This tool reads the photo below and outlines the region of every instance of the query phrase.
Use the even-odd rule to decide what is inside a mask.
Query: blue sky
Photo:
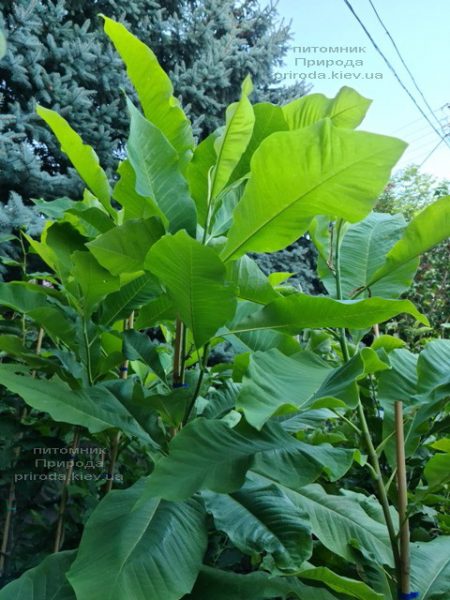
[[[413,162],[419,165],[439,142],[439,138],[414,105],[374,48],[359,25],[342,0],[279,0],[278,11],[285,20],[292,20],[293,47],[308,46],[328,47],[343,46],[366,46],[366,54],[307,53],[291,50],[286,58],[285,66],[279,71],[289,77],[289,73],[305,73],[314,77],[314,71],[325,73],[326,79],[308,79],[314,86],[312,91],[334,96],[342,85],[349,85],[374,101],[361,128],[371,131],[400,137],[410,144],[398,166],[401,167]],[[439,119],[450,124],[450,108],[440,108],[450,102],[450,0],[371,0],[390,32],[423,93]],[[352,5],[398,73],[421,105],[419,93],[414,88],[385,32],[378,22],[368,0],[351,0]],[[422,170],[441,178],[450,178],[450,148],[443,143],[423,165]],[[303,66],[303,61],[294,59],[302,57],[319,60],[363,60],[365,65],[346,69],[341,66]],[[361,72],[361,77],[356,80],[333,80],[332,72]],[[365,73],[381,73],[383,78],[367,79]]]

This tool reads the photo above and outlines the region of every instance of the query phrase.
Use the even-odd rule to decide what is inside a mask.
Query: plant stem
[[[363,436],[368,452],[371,469],[376,484],[378,499],[381,505],[388,532],[395,565],[398,573],[399,571],[400,559],[396,533],[391,514],[386,490],[383,480],[379,459],[371,436],[363,406],[359,395],[358,400],[357,410]],[[337,227],[337,231],[335,253],[335,266],[336,296],[340,301],[342,298],[342,286],[340,268],[340,239],[343,220],[339,219]],[[340,329],[341,347],[345,363],[349,361],[349,353],[348,349],[345,329]]]
[[[86,355],[86,359],[88,378],[89,385],[92,385],[93,383],[92,369],[91,360],[90,343],[87,328],[87,324],[86,319],[83,319],[83,334],[85,346]]]
[[[394,560],[397,570],[399,569],[399,554],[397,541],[397,537],[390,510],[388,498],[384,484],[378,456],[376,452],[368,426],[363,406],[359,398],[357,409],[363,435],[368,452],[371,465],[375,473],[375,481],[377,488],[378,496],[383,512],[387,527]]]
[[[342,300],[342,286],[340,268],[340,250],[341,232],[343,223],[343,219],[339,219],[337,226],[336,242],[335,251],[335,270],[336,292],[337,299]],[[350,357],[347,342],[346,333],[344,328],[339,328],[340,336],[340,341],[341,349],[345,363],[346,361],[347,363]]]
[[[207,363],[209,351],[209,342],[204,347],[202,360],[200,364],[200,371],[195,390],[190,402],[186,410],[186,412],[182,422],[183,427],[188,421],[190,416],[200,392],[206,370]]]
[[[399,576],[399,592],[406,594],[410,594],[410,537],[408,515],[407,481],[406,472],[405,446],[403,420],[403,403],[398,401],[395,404],[396,451],[397,465],[398,510],[399,516],[400,557],[399,565],[400,569]]]
[[[174,347],[173,372],[173,386],[174,388],[182,386],[184,382],[184,370],[186,333],[184,324],[178,316],[176,322],[176,327]]]
[[[76,426],[74,437],[71,446],[70,459],[71,459],[67,466],[63,486],[58,513],[58,517],[54,548],[54,553],[59,552],[63,542],[64,532],[64,517],[68,494],[68,488],[72,475],[75,457],[74,452],[78,447],[80,436],[80,428]]]
[[[115,467],[118,455],[119,447],[121,436],[121,432],[117,431],[113,439],[111,446],[111,453],[108,471],[108,475],[105,490],[105,495],[112,489]],[[122,364],[120,370],[120,378],[125,381],[128,377],[129,360],[127,359]],[[124,321],[124,329],[133,329],[134,325],[134,311],[130,314],[129,318]]]

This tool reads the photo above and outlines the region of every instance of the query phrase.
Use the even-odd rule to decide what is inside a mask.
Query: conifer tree
[[[35,113],[36,102],[57,110],[65,116],[85,141],[94,147],[104,168],[113,173],[127,135],[128,122],[121,88],[131,94],[122,65],[103,32],[99,12],[121,21],[153,49],[174,83],[175,90],[195,124],[197,134],[201,136],[218,126],[223,118],[225,107],[239,96],[241,82],[250,71],[260,96],[268,95],[271,84],[271,73],[286,52],[289,39],[289,28],[278,20],[275,4],[261,8],[256,0],[241,2],[234,0],[31,0],[0,0],[2,23],[8,37],[8,51],[0,66],[1,119],[0,124],[0,202],[7,202],[13,190],[27,203],[32,198],[78,197],[81,186],[59,149],[50,131]]]
[[[67,197],[78,198],[83,186],[59,148],[54,136],[35,112],[36,103],[55,109],[69,121],[85,142],[93,146],[103,166],[112,177],[121,156],[128,129],[128,119],[122,90],[133,96],[121,62],[102,30],[101,13],[121,21],[155,52],[163,68],[169,73],[177,94],[194,124],[194,130],[200,139],[222,123],[226,106],[238,98],[242,81],[249,72],[255,84],[254,100],[286,101],[304,91],[302,83],[287,90],[274,85],[273,74],[287,52],[290,38],[290,28],[279,18],[274,0],[65,0],[0,0],[0,27],[5,30],[8,41],[7,53],[0,63],[0,234],[6,235],[18,222],[31,232],[42,222],[33,211],[25,210],[33,199]],[[312,272],[305,266],[308,280]]]

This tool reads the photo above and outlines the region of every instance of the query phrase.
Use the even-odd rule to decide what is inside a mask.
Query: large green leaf
[[[159,446],[140,426],[114,395],[106,388],[100,384],[85,389],[73,390],[64,382],[55,376],[50,380],[32,379],[29,371],[22,366],[11,364],[0,364],[0,378],[1,384],[11,391],[19,395],[28,405],[37,410],[49,413],[55,421],[68,423],[85,427],[93,434],[113,428],[119,429],[129,436],[136,437],[145,444],[155,449]]]
[[[328,586],[334,591],[345,594],[354,598],[361,600],[385,600],[381,594],[377,593],[362,581],[358,581],[342,576],[336,574],[330,569],[326,567],[311,567],[301,571],[299,575],[302,579],[310,580],[319,582]]]
[[[74,324],[75,314],[71,309],[59,305],[54,300],[61,298],[59,294],[53,290],[33,284],[22,282],[10,282],[8,283],[0,282],[0,307],[7,307],[21,314],[24,314],[44,328],[47,333],[54,339],[60,339],[69,345],[73,344],[75,332]]]
[[[146,268],[156,275],[165,286],[175,305],[181,318],[192,331],[196,346],[200,347],[214,335],[221,325],[231,318],[235,310],[236,300],[233,288],[225,283],[225,268],[214,250],[201,244],[187,235],[183,230],[172,236],[165,236],[151,248],[146,260]]]
[[[398,349],[393,351],[389,354],[389,358],[391,369],[378,375],[378,400],[384,412],[383,425],[383,438],[387,438],[394,433],[394,412],[395,402],[401,400],[404,404],[404,410],[407,415],[410,407],[414,411],[416,411],[417,376],[416,368],[417,364],[417,356],[406,349]],[[417,446],[418,440],[418,436],[409,431],[407,435],[405,447],[406,455],[410,456]],[[389,440],[384,449],[386,454],[391,461],[391,464],[395,464],[395,439]]]
[[[141,196],[136,190],[136,175],[132,166],[129,160],[125,159],[119,166],[117,171],[120,177],[115,186],[113,192],[113,197],[123,208],[123,220],[126,221],[130,219],[146,219],[153,216],[158,216],[163,219],[166,219],[153,198]]]
[[[214,145],[217,156],[216,164],[212,172],[211,181],[211,199],[216,198],[226,185],[232,173],[246,149],[252,136],[255,119],[252,106],[248,98],[253,88],[249,75],[242,84],[242,92],[240,101],[229,106],[226,113],[226,122],[224,130],[215,140]]]
[[[424,209],[409,223],[400,239],[392,248],[387,255],[385,263],[374,273],[367,285],[371,286],[394,271],[396,271],[429,249],[433,247],[450,236],[450,196],[445,196]]]
[[[229,280],[233,282],[237,289],[237,293],[240,299],[247,300],[257,303],[266,304],[280,296],[274,289],[265,275],[254,260],[247,256],[243,256],[240,260],[227,263],[227,273]]]
[[[416,542],[411,545],[411,590],[419,592],[419,596],[420,600],[447,600],[450,587],[450,536],[442,536],[426,543]]]
[[[76,600],[75,593],[66,578],[65,574],[74,560],[76,554],[76,550],[70,550],[47,556],[38,566],[26,571],[20,578],[11,582],[0,590],[0,600]]]
[[[356,290],[367,287],[374,273],[384,264],[386,256],[394,244],[401,236],[406,224],[402,215],[392,215],[380,213],[372,213],[361,222],[349,226],[345,233],[340,246],[340,270],[342,294],[343,298],[350,298]],[[370,295],[386,298],[396,298],[410,287],[413,278],[418,265],[418,259],[412,259],[390,275],[370,286]],[[322,260],[322,278],[330,294],[336,296],[336,285],[334,276]]]
[[[290,129],[296,129],[305,127],[314,123],[324,118],[330,118],[335,126],[346,128],[355,128],[361,123],[372,101],[363,97],[353,89],[344,85],[339,91],[335,98],[328,98],[322,94],[309,94],[293,101],[287,104],[282,107],[284,117]]]
[[[110,294],[116,291],[120,288],[120,279],[112,274],[107,270],[101,267],[100,265],[91,253],[77,251],[72,254],[73,268],[73,275],[75,279],[75,285],[79,286],[81,293],[82,305],[87,315],[89,315],[98,302]]]
[[[70,126],[66,120],[53,110],[39,106],[35,109],[39,115],[49,126],[60,142],[62,151],[65,152],[80,176],[108,212],[114,216],[115,212],[110,203],[111,192],[109,182],[107,177],[100,165],[97,155],[91,146],[84,144],[80,137]]]
[[[231,332],[251,331],[261,329],[272,329],[281,330],[295,334],[300,330],[306,328],[318,328],[329,327],[363,329],[388,320],[402,313],[412,314],[420,323],[429,324],[427,318],[419,312],[409,300],[392,300],[374,297],[362,300],[353,300],[340,301],[327,297],[311,296],[304,294],[294,294],[289,296],[277,299],[253,314],[230,326]]]
[[[210,492],[201,492],[207,509],[213,516],[216,528],[224,532],[238,549],[251,556],[255,553],[272,555],[278,569],[289,572],[297,569],[312,555],[312,541],[310,528],[307,517],[274,484],[269,486],[247,483],[241,490],[229,495]]]
[[[193,157],[187,168],[186,173],[191,194],[195,201],[197,209],[199,224],[204,227],[208,211],[208,193],[210,185],[209,183],[212,170],[217,160],[217,156],[214,145],[216,140],[220,134],[220,130],[216,130],[203,140],[195,149]]]
[[[179,162],[179,158],[175,150],[163,135],[160,129],[142,115],[128,99],[127,103],[131,118],[130,127],[130,132],[127,144],[128,158],[134,170],[136,178],[136,192],[142,196],[153,199],[169,222],[169,231],[174,232],[184,228],[193,236],[196,231],[196,212],[195,205],[189,193],[188,185],[181,172]]]
[[[148,272],[124,285],[118,292],[108,295],[102,303],[100,307],[98,319],[101,324],[106,325],[111,324],[120,319],[126,318],[130,315],[132,311],[137,309],[148,303],[153,298],[155,298],[161,294],[162,290],[156,278]]]
[[[405,349],[394,350],[389,356],[391,370],[380,374],[378,384],[378,399],[384,410],[383,429],[383,437],[391,435],[394,430],[394,410],[395,402],[399,400],[403,402],[405,417],[408,422],[405,438],[405,448],[407,456],[412,456],[424,432],[424,424],[439,411],[439,406],[448,396],[447,388],[449,380],[448,366],[450,359],[450,340],[433,340],[427,344],[418,357]],[[395,445],[393,439],[385,446],[385,451],[392,464],[395,464]]]
[[[243,411],[248,422],[259,430],[269,418],[277,412],[282,413],[293,411],[306,410],[319,406],[337,407],[344,402],[355,408],[358,398],[356,384],[358,380],[370,373],[390,368],[387,364],[383,363],[372,349],[365,348],[342,367],[334,369],[312,352],[301,352],[292,357],[284,355],[277,349],[272,349],[265,352],[256,352],[250,356],[248,369],[243,378],[243,384],[235,407]]]
[[[431,457],[426,464],[424,470],[424,475],[430,488],[437,488],[450,482],[450,452],[448,453],[438,453]]]
[[[171,503],[154,497],[135,507],[141,495],[146,480],[142,479],[130,488],[109,493],[92,514],[85,528],[77,557],[67,576],[79,599],[100,600],[178,600],[191,591],[200,569],[207,542],[204,510],[197,499],[179,503]]]
[[[352,550],[352,544],[362,548],[371,554],[375,560],[381,564],[393,566],[393,559],[387,529],[384,523],[380,505],[373,497],[369,498],[362,495],[348,492],[339,496],[328,494],[319,484],[312,484],[296,489],[292,487],[281,486],[290,499],[303,511],[307,513],[311,521],[312,530],[325,547],[347,560],[353,562],[356,560]],[[259,477],[258,481],[274,481],[266,477]]]
[[[263,140],[273,133],[279,131],[288,131],[288,126],[283,115],[283,111],[281,107],[270,103],[258,103],[253,106],[255,121],[252,136],[248,145],[233,173],[230,181],[233,182],[249,174],[251,158]]]
[[[106,232],[86,245],[101,265],[114,275],[118,275],[143,270],[145,258],[150,248],[164,233],[164,227],[158,218],[152,217],[148,219],[131,220]]]
[[[294,577],[274,577],[263,571],[254,572],[244,575],[233,572],[203,566],[192,593],[187,599],[194,600],[271,600],[275,597],[285,600],[295,597],[301,600],[337,600],[337,597],[326,590],[318,587],[307,586]]]
[[[169,78],[159,64],[155,54],[142,42],[128,31],[123,25],[104,16],[105,23],[104,27],[106,33],[110,38],[125,64],[127,69],[127,73],[137,93],[146,118],[157,126],[179,154],[183,163],[189,162],[194,142],[191,126],[178,101],[173,94],[173,87]]]
[[[283,464],[288,461],[290,467],[294,466],[294,473],[301,477],[301,484],[313,481],[324,471],[328,471],[334,480],[343,475],[351,465],[353,450],[335,449],[328,445],[314,446],[299,441],[285,432],[279,424],[271,423],[259,432],[246,426],[234,430],[226,423],[222,421],[197,418],[186,426],[171,442],[169,448],[169,455],[158,461],[148,483],[148,494],[158,495],[167,499],[174,500],[187,498],[200,489],[206,489],[221,493],[233,492],[240,488],[244,481],[246,472],[255,461],[265,471],[283,471]]]
[[[123,332],[123,352],[126,357],[131,360],[139,360],[151,368],[161,380],[165,380],[165,372],[161,362],[158,350],[161,346],[161,344],[153,342],[150,339],[145,333],[141,333],[133,329],[129,329]]]
[[[252,159],[250,178],[243,196],[234,213],[234,222],[230,229],[228,241],[222,253],[224,260],[239,257],[249,251],[266,252],[280,250],[300,237],[307,229],[312,218],[322,214],[338,217],[354,222],[361,220],[370,212],[389,177],[390,171],[403,152],[405,144],[398,139],[334,127],[328,118],[301,130],[275,133],[262,142]]]
[[[304,352],[294,358],[286,356],[277,349],[272,349],[266,352],[256,352],[250,356],[249,366],[244,376],[242,388],[236,403],[236,408],[243,411],[248,422],[257,429],[261,429],[264,424],[277,410],[294,411],[307,407],[310,399],[333,370],[315,354]]]

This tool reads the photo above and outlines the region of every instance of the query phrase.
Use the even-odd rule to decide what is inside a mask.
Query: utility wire
[[[420,95],[424,103],[430,112],[434,117],[439,124],[439,126],[441,125],[438,120],[433,109],[432,109],[425,96],[418,84],[415,78],[402,55],[393,37],[383,21],[374,4],[372,0],[368,0],[375,14],[377,19],[387,35],[391,42],[402,64],[410,77],[412,81],[414,86]]]
[[[408,128],[413,125],[421,121],[422,121],[423,117],[420,117],[403,125],[397,129],[396,130],[396,131],[400,131],[404,129]],[[422,127],[428,127],[428,124],[427,124]],[[437,109],[435,110],[437,110],[441,107],[437,107]]]
[[[445,137],[438,142],[438,143],[431,151],[421,163],[420,162],[419,168],[421,168],[424,164],[434,153],[445,140]]]
[[[375,49],[380,55],[403,89],[407,94],[421,114],[439,137],[450,147],[442,132],[439,131],[422,108],[417,102],[415,98],[400,78],[395,69],[378,45],[360,18],[355,11],[349,0],[343,0],[347,7],[353,15],[369,39]]]

